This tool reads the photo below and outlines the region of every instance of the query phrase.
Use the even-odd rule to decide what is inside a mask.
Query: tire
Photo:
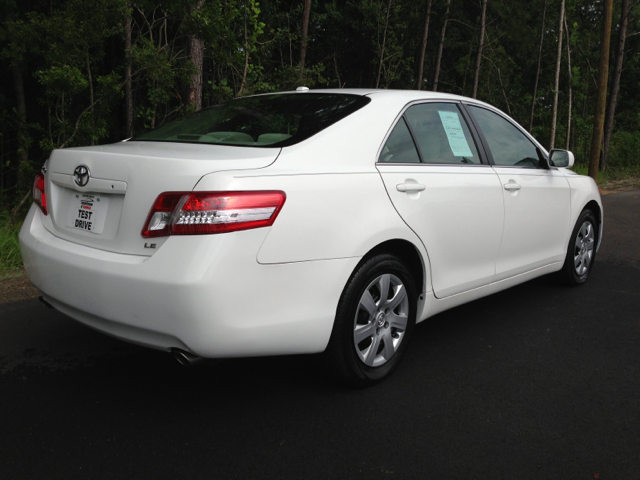
[[[595,260],[598,237],[598,230],[596,217],[591,210],[584,210],[579,217],[573,230],[568,247],[564,265],[561,273],[563,278],[568,285],[575,286],[585,283],[593,267]]]
[[[399,258],[390,254],[378,254],[364,261],[356,270],[345,287],[338,305],[336,317],[329,344],[325,352],[325,358],[334,376],[348,385],[362,387],[369,386],[386,378],[397,366],[406,348],[415,324],[417,300],[415,282],[411,274]],[[387,295],[380,293],[386,289]]]

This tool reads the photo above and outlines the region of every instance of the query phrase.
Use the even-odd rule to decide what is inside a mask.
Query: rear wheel
[[[406,348],[409,337],[415,324],[416,308],[416,294],[415,283],[412,276],[400,259],[390,254],[379,254],[369,259],[359,266],[344,289],[337,310],[337,314],[328,348],[325,354],[333,371],[342,381],[355,386],[367,386],[383,379],[394,370]]]
[[[562,272],[564,278],[569,285],[579,285],[584,283],[587,279],[595,261],[597,236],[597,221],[594,214],[591,210],[584,210],[579,217],[571,236],[565,261]]]

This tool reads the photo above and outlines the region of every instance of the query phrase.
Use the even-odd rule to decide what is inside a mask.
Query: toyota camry
[[[108,145],[54,150],[34,180],[32,206],[20,232],[20,245],[28,276],[42,293],[43,301],[81,323],[122,340],[173,353],[185,365],[204,358],[323,353],[328,368],[351,385],[370,385],[388,376],[399,363],[416,324],[437,313],[555,271],[571,286],[587,281],[602,236],[603,212],[599,192],[593,180],[569,170],[575,159],[570,151],[546,149],[507,115],[488,104],[468,98],[432,92],[369,90],[310,90],[303,87],[296,91],[240,98],[183,117],[125,141]]]

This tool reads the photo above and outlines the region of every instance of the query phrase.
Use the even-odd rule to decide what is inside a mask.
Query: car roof
[[[464,101],[486,106],[495,109],[492,105],[473,98],[441,92],[435,92],[423,90],[405,90],[383,89],[346,88],[340,89],[312,89],[300,91],[287,91],[279,93],[295,94],[316,93],[345,94],[375,97],[384,97],[406,103],[418,100],[443,100]]]

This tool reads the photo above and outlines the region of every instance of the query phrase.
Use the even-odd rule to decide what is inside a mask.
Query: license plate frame
[[[97,235],[102,234],[107,216],[109,199],[106,195],[83,193],[77,193],[72,195],[67,217],[66,226],[74,230],[78,230]]]

